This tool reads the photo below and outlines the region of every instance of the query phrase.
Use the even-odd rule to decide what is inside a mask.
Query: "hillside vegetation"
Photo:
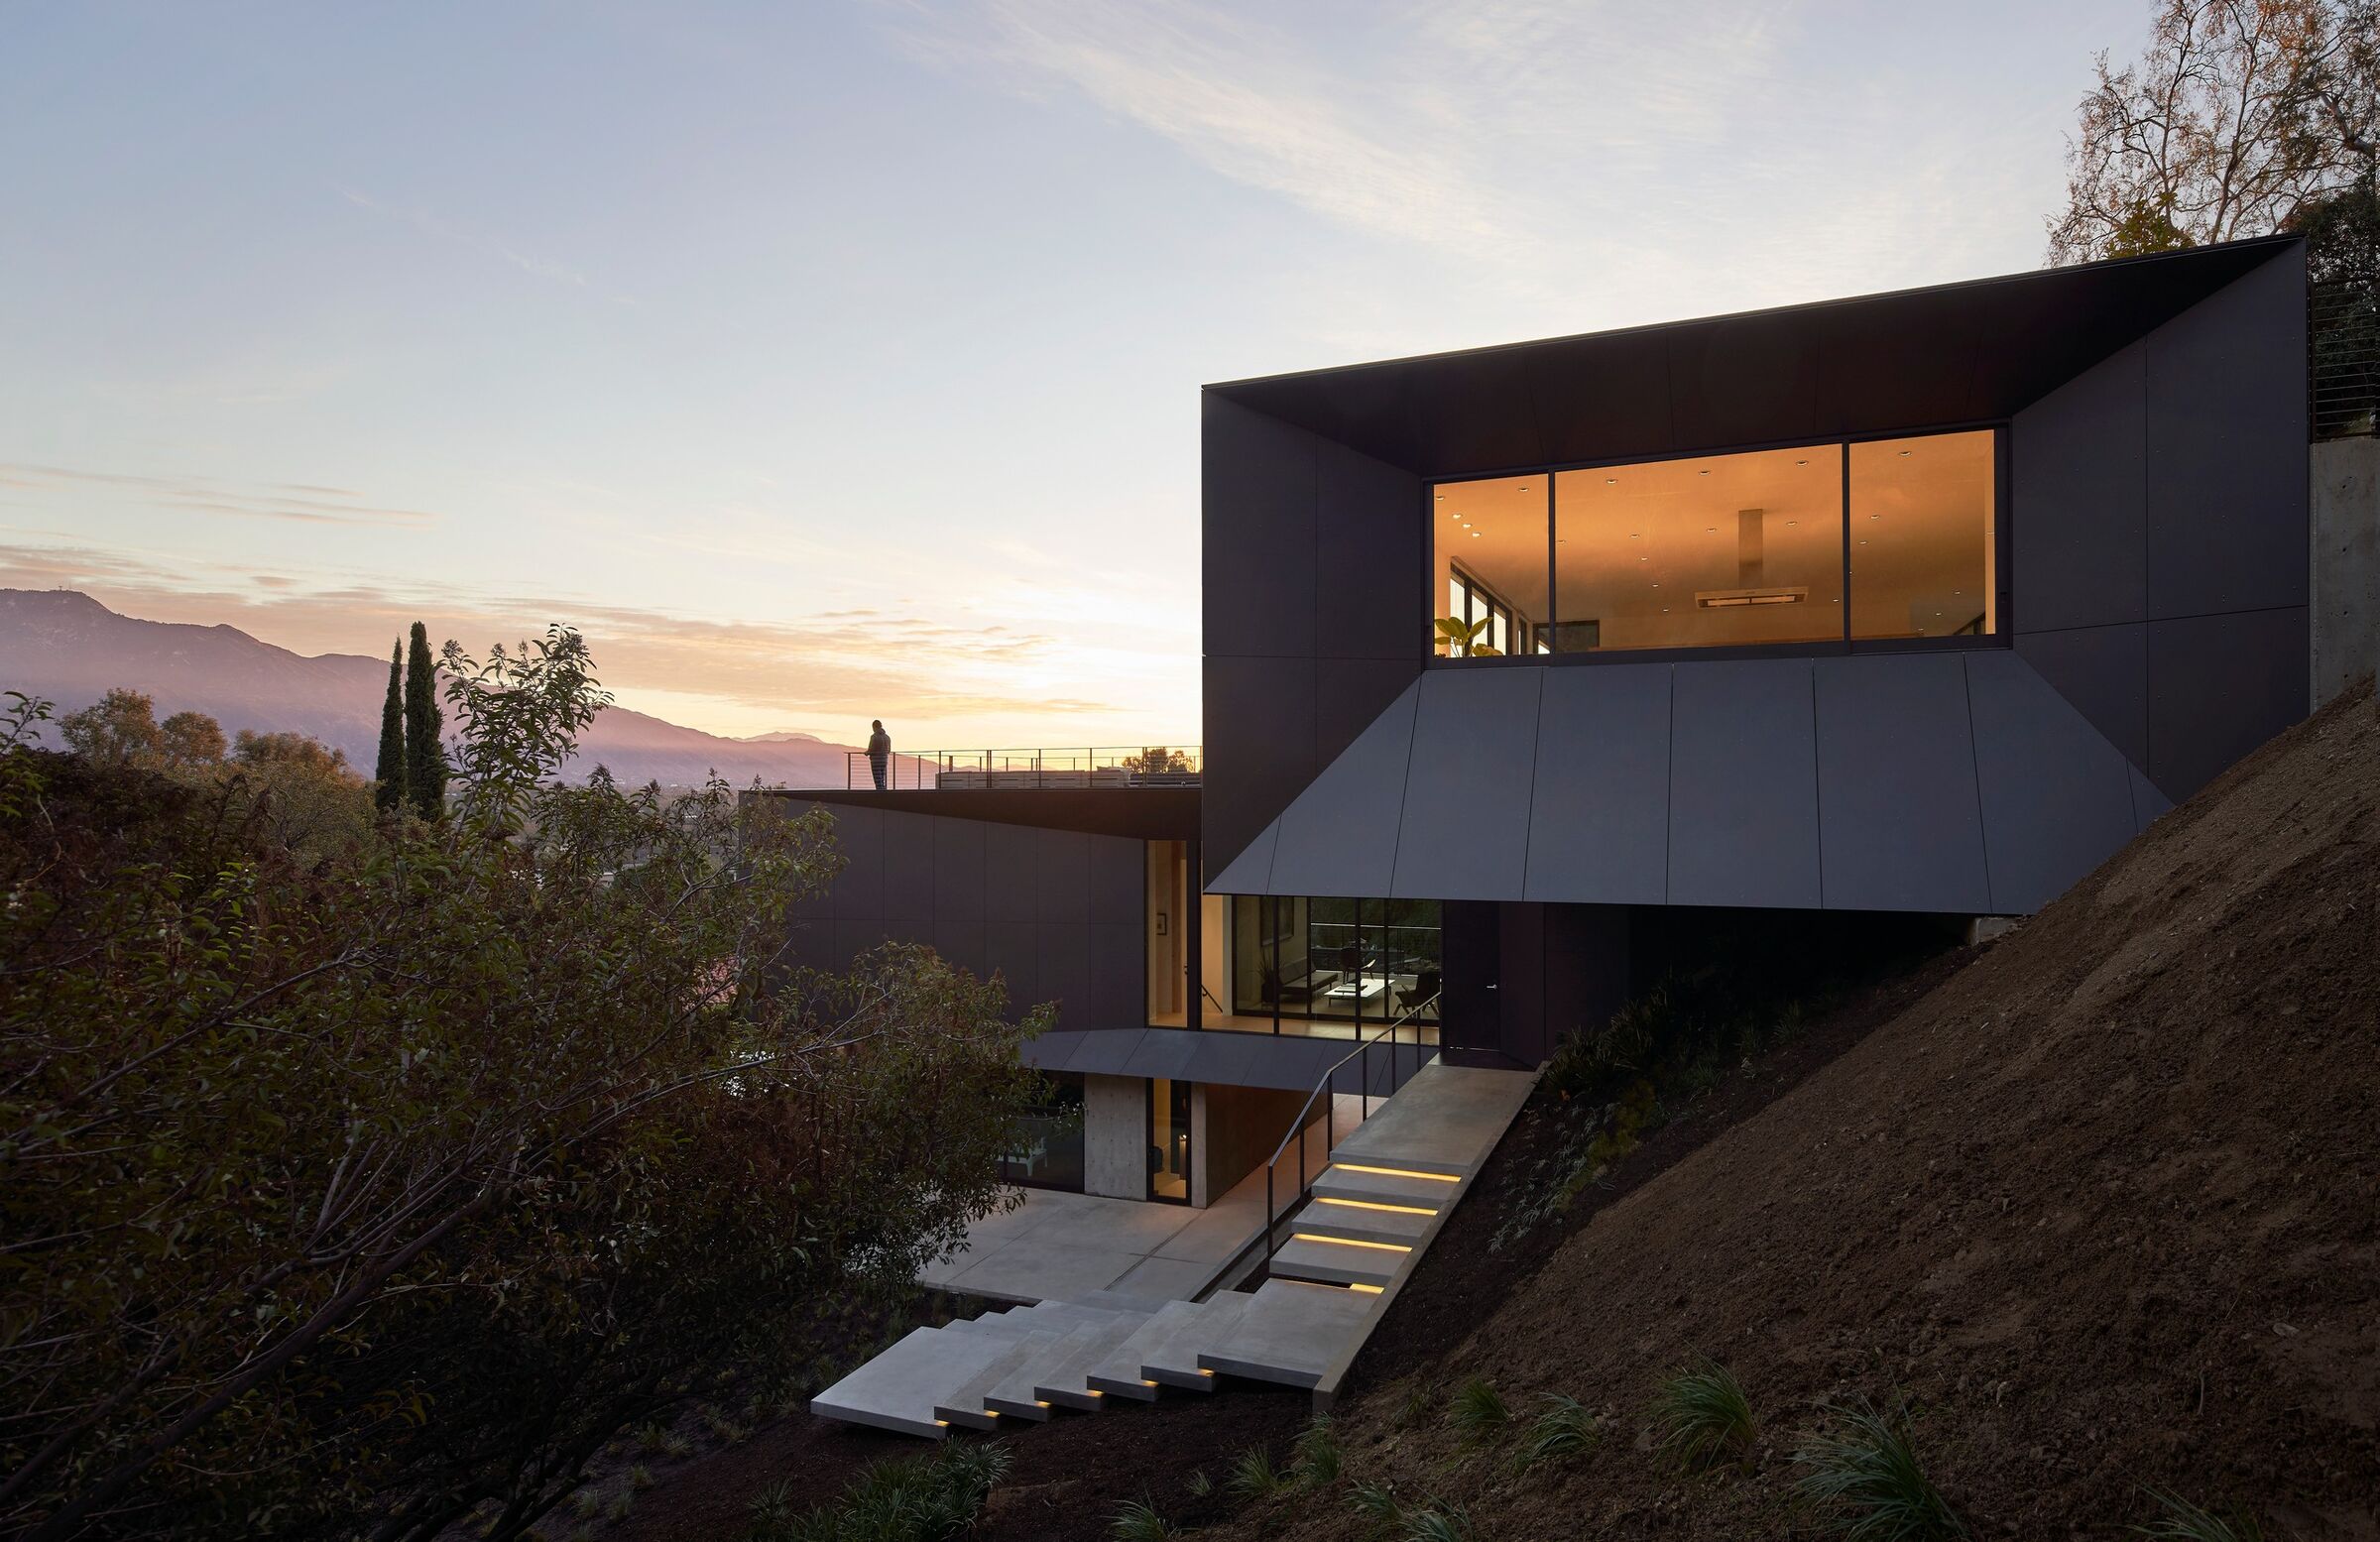
[[[2159,1535],[2380,1537],[2380,734],[2369,687],[2275,742],[2157,824],[2080,887],[1769,1106],[1606,1204],[1471,1327],[1369,1383],[1339,1410],[1337,1478],[1248,1506],[1218,1535],[1737,1538],[1836,1535],[1881,1517],[1859,1496],[1819,1498],[1820,1455],[1904,1436],[1941,1506],[1879,1536],[2122,1536],[2201,1506],[2233,1527]],[[1685,1461],[1681,1427],[1717,1431],[1700,1461]],[[1433,1268],[1464,1265],[1432,1255],[1409,1293],[1425,1303]],[[1707,1416],[1726,1403],[1722,1373],[1743,1389],[1735,1418]]]

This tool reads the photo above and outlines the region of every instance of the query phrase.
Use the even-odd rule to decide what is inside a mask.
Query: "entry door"
[[[1501,1016],[1498,986],[1500,935],[1496,903],[1449,901],[1442,906],[1443,946],[1443,986],[1441,1043],[1448,1048],[1500,1052],[1502,1045]]]

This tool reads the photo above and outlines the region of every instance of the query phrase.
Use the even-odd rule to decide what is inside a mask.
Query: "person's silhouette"
[[[881,720],[872,720],[873,733],[866,748],[877,790],[887,790],[891,751],[891,741]]]

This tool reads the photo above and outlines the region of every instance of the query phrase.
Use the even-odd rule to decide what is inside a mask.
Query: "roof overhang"
[[[1200,793],[1197,787],[1117,787],[1109,788],[1060,788],[887,790],[791,788],[763,789],[760,795],[802,801],[1148,840],[1195,840],[1200,830]]]

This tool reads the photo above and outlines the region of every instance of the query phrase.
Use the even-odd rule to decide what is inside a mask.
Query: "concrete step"
[[[1318,1240],[1301,1225],[1290,1241],[1274,1250],[1267,1271],[1276,1279],[1302,1280],[1339,1285],[1368,1285],[1383,1288],[1403,1267],[1412,1255],[1408,1248],[1368,1244]]]
[[[937,1440],[946,1436],[949,1422],[934,1410],[956,1389],[982,1372],[1010,1348],[1004,1340],[991,1336],[948,1335],[932,1328],[918,1328],[811,1400],[810,1411],[822,1417]]]
[[[1319,1198],[1298,1213],[1293,1231],[1338,1239],[1390,1244],[1411,1247],[1419,1244],[1425,1230],[1436,1221],[1435,1214],[1410,1207],[1386,1207],[1373,1202],[1355,1202]]]
[[[1177,1340],[1198,1334],[1200,1321],[1214,1321],[1206,1304],[1177,1300],[1160,1307],[1141,1327],[1116,1347],[1102,1362],[1089,1369],[1086,1383],[1111,1395],[1154,1401],[1163,1382],[1146,1372],[1143,1363],[1152,1356],[1162,1359],[1170,1352],[1180,1352]],[[1191,1373],[1202,1391],[1211,1388],[1212,1378]],[[1189,1363],[1195,1364],[1195,1343],[1188,1349]]]
[[[1004,1350],[989,1365],[957,1386],[936,1404],[934,1415],[952,1425],[985,1430],[999,1429],[1003,1414],[989,1405],[986,1399],[991,1391],[1026,1365],[1029,1359],[1046,1354],[1065,1337],[1053,1331],[1021,1334],[1000,1339]]]
[[[1106,1392],[1089,1384],[1088,1373],[1145,1323],[1145,1316],[1120,1317],[1116,1322],[1072,1335],[1040,1362],[1043,1365],[1034,1387],[1036,1399],[1095,1412],[1104,1406]]]
[[[1113,1325],[1095,1324],[1070,1328],[1013,1365],[1006,1375],[982,1393],[985,1406],[1002,1414],[1034,1421],[1047,1421],[1059,1400],[1043,1395],[1038,1385],[1047,1378],[1054,1363],[1070,1355],[1076,1348],[1106,1334]],[[1098,1400],[1090,1400],[1090,1405],[1095,1408]]]
[[[1318,1176],[1311,1187],[1314,1195],[1366,1202],[1413,1206],[1434,1210],[1443,1209],[1453,1196],[1458,1181],[1442,1175],[1391,1172],[1335,1164]]]
[[[1305,1388],[1314,1387],[1341,1351],[1357,1341],[1377,1298],[1362,1292],[1324,1285],[1275,1279],[1262,1285],[1227,1331],[1197,1356],[1203,1369]]]
[[[1227,1336],[1254,1297],[1249,1293],[1225,1292],[1195,1305],[1199,1315],[1175,1332],[1141,1349],[1140,1375],[1165,1385],[1203,1391],[1212,1390],[1213,1372],[1200,1365],[1199,1351]]]
[[[1425,1067],[1333,1149],[1332,1161],[1351,1165],[1463,1176],[1487,1157],[1527,1096],[1533,1079],[1512,1072],[1432,1064]]]

